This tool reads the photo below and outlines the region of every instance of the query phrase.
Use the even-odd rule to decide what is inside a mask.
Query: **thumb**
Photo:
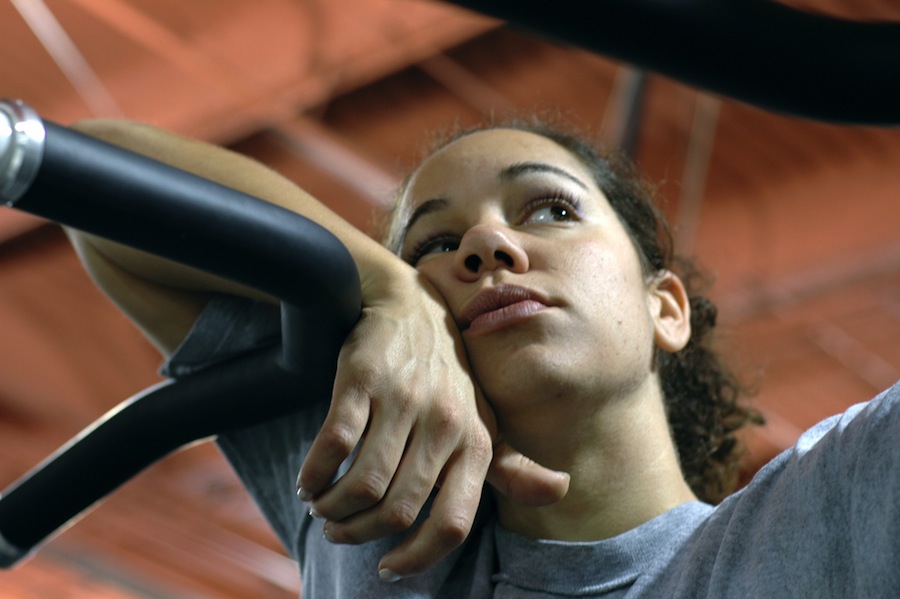
[[[493,458],[488,471],[487,480],[495,489],[513,501],[523,505],[536,507],[552,504],[562,499],[568,491],[570,477],[568,473],[552,470],[541,465],[515,450],[502,439],[498,439],[494,445]]]

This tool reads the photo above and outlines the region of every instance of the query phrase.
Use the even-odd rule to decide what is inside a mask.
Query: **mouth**
[[[548,302],[534,291],[522,287],[507,285],[501,285],[483,291],[470,300],[463,310],[458,324],[461,332],[485,332],[516,323],[526,319],[549,307]]]

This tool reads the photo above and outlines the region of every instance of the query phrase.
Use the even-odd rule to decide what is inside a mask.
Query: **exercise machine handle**
[[[329,398],[341,342],[359,317],[361,304],[359,277],[353,259],[338,239],[312,221],[266,202],[145,157],[40,119],[31,108],[19,101],[0,101],[0,201],[12,207],[234,280],[282,299],[282,344],[225,363],[173,383],[161,384],[123,403],[0,494],[0,567],[12,566],[115,489],[159,459],[185,445],[230,430],[251,426],[296,411],[311,401]]]
[[[0,105],[0,158],[0,200],[13,208],[140,249],[243,284],[281,299],[285,367],[304,370],[318,357],[302,350],[303,339],[321,339],[320,331],[348,331],[359,315],[361,301],[358,271],[348,251],[331,233],[305,217],[222,185],[39,118],[31,108],[19,101],[2,101]]]

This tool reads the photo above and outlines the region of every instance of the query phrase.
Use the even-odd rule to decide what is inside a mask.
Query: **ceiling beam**
[[[116,101],[65,30],[51,11],[42,0],[11,0],[12,4],[27,24],[35,36],[94,115],[113,116],[120,116],[122,112]]]
[[[868,251],[844,255],[841,259],[831,258],[821,266],[781,277],[777,280],[749,289],[741,289],[716,300],[722,312],[731,323],[745,322],[759,315],[772,313],[792,306],[804,301],[847,287],[884,276],[896,275],[900,270],[900,243],[891,246],[881,247]]]
[[[810,339],[820,350],[830,356],[877,392],[890,387],[900,378],[900,370],[836,324],[830,323],[823,323],[810,332]]]
[[[683,169],[681,191],[678,204],[674,231],[678,254],[688,256],[693,255],[696,237],[700,222],[701,211],[718,124],[721,100],[702,92],[698,92],[695,97],[694,111],[685,162]]]
[[[369,204],[380,211],[390,208],[390,200],[392,191],[398,188],[400,183],[398,178],[372,161],[365,158],[356,150],[351,148],[349,143],[334,132],[313,119],[300,117],[273,126],[272,131],[278,141],[297,158],[325,172],[346,187],[355,191]]]
[[[439,52],[417,63],[417,67],[449,91],[484,115],[495,113],[510,114],[516,113],[516,104],[467,68],[443,53]]]
[[[615,151],[621,151],[632,161],[636,155],[643,107],[647,84],[647,74],[643,71],[627,64],[617,68],[614,83],[607,100],[601,127],[601,135],[606,146]]]
[[[233,69],[206,54],[178,36],[164,25],[123,0],[70,0],[98,20],[130,39],[135,43],[183,72],[203,81],[216,88],[240,98],[249,94],[246,83],[236,76]]]

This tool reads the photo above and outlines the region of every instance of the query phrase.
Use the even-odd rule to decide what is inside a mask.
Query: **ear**
[[[655,345],[666,352],[673,353],[683,349],[687,344],[691,335],[690,314],[690,303],[687,292],[681,279],[675,274],[666,270],[657,274],[649,283],[649,287],[651,314],[654,324],[654,339]]]

